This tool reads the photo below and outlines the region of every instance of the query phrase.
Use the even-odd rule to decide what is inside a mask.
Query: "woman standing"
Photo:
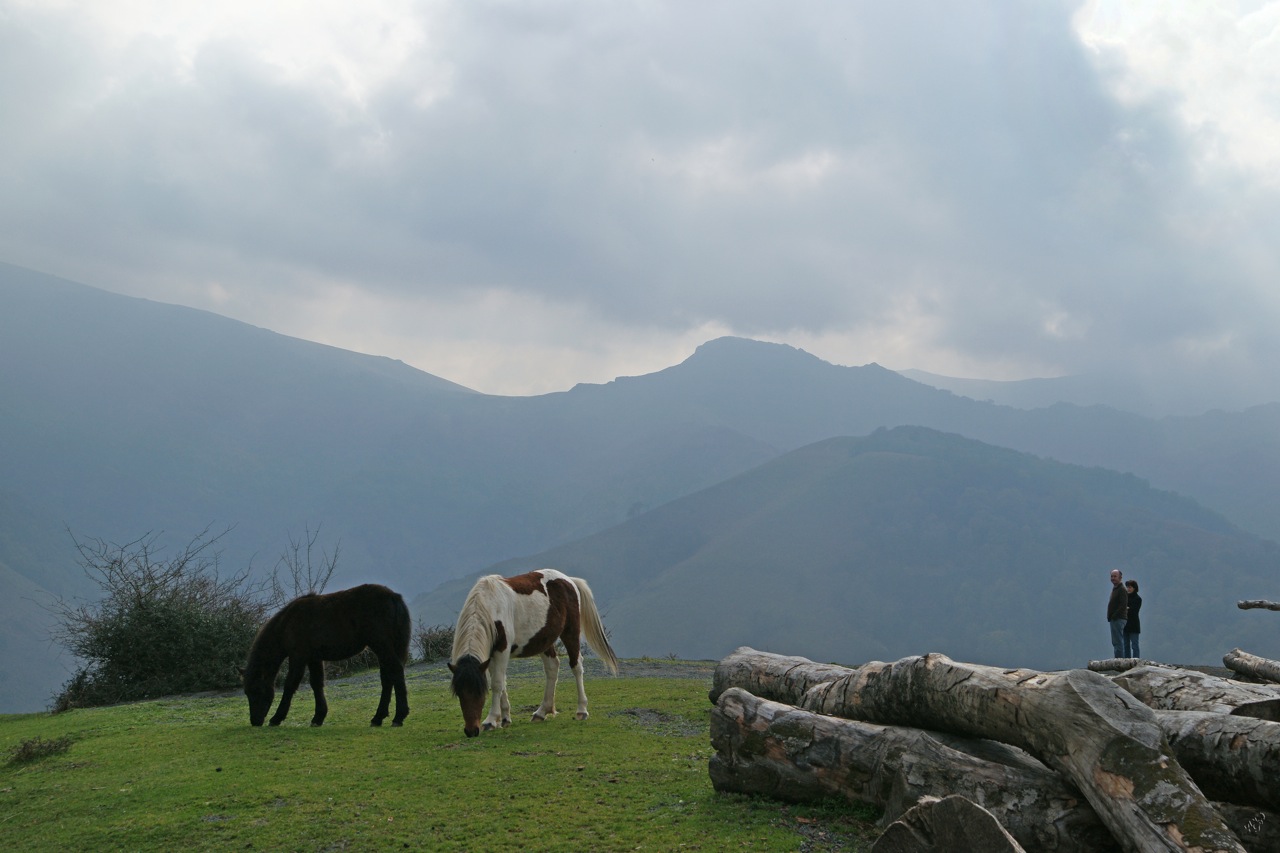
[[[1139,613],[1142,603],[1142,599],[1138,593],[1139,587],[1136,581],[1130,579],[1124,583],[1127,590],[1128,608],[1128,616],[1124,631],[1124,640],[1125,658],[1140,658],[1139,648],[1140,622]]]

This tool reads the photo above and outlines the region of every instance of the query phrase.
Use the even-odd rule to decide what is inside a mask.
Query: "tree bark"
[[[812,713],[787,704],[762,699],[738,688],[724,689],[711,716],[711,737],[716,753],[710,760],[709,772],[716,790],[756,794],[797,802],[819,801],[831,798],[874,805],[884,809],[883,824],[896,820],[923,798],[959,794],[985,807],[1026,849],[1074,853],[1102,853],[1121,849],[1075,786],[1019,749],[1003,744],[902,727],[889,727]]]
[[[1102,675],[1081,670],[1050,674],[955,663],[941,654],[905,658],[893,664],[869,663],[845,676],[813,685],[798,704],[806,710],[865,721],[940,730],[1012,744],[1027,751],[1074,782],[1124,849],[1145,851],[1244,850],[1239,841],[1179,764],[1169,759],[1170,749],[1152,711]]]
[[[1153,709],[1176,711],[1200,711],[1249,717],[1276,722],[1280,720],[1280,690],[1268,686],[1239,682],[1192,670],[1157,667],[1139,667],[1111,677],[1112,681]]]
[[[1224,655],[1223,662],[1224,666],[1232,671],[1264,681],[1275,682],[1280,682],[1280,662],[1264,658],[1248,653],[1237,648]]]
[[[1025,853],[1024,848],[1005,830],[991,813],[966,798],[957,795],[939,799],[928,799],[915,806],[887,828],[883,835],[872,845],[871,853],[953,853],[957,851],[982,851],[986,853]]]
[[[1245,717],[1194,711],[1158,711],[1156,717],[1178,762],[1190,774],[1205,795],[1213,799],[1280,812],[1280,723]]]
[[[1238,609],[1265,609],[1275,611],[1280,611],[1280,603],[1264,600],[1242,600],[1237,603]]]

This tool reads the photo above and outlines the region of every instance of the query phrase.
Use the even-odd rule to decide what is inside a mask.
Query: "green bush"
[[[210,550],[218,537],[208,538],[205,531],[174,557],[161,559],[156,548],[156,537],[151,535],[122,546],[97,540],[75,541],[84,570],[105,594],[98,602],[75,606],[61,600],[54,608],[61,621],[56,636],[83,664],[54,699],[54,711],[143,699],[172,694],[237,686],[239,669],[267,610],[261,590],[249,587],[246,572],[227,578],[219,577],[216,554]]]

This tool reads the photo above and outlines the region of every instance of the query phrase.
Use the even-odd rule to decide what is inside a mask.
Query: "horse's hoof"
[[[382,723],[382,720],[376,718],[371,721],[370,725],[373,727],[381,727]]]
[[[575,719],[580,720],[586,720],[589,716],[588,712],[577,712],[575,715]]]
[[[402,727],[403,723],[402,721],[393,721],[391,724],[392,727]]]
[[[484,731],[492,731],[497,728],[494,724],[487,722],[483,724],[482,729]]]
[[[319,727],[322,725],[322,721],[316,721],[314,720],[310,723],[311,727]]]
[[[510,726],[512,722],[510,718],[504,718],[501,723],[502,729]]]
[[[271,727],[278,727],[281,721],[272,719],[268,724]]]

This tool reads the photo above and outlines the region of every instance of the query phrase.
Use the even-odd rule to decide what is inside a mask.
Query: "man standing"
[[[1127,591],[1122,582],[1122,572],[1114,568],[1110,573],[1112,588],[1107,609],[1107,618],[1110,628],[1114,657],[1119,658],[1124,657],[1124,630],[1126,625],[1128,612],[1128,598]]]

